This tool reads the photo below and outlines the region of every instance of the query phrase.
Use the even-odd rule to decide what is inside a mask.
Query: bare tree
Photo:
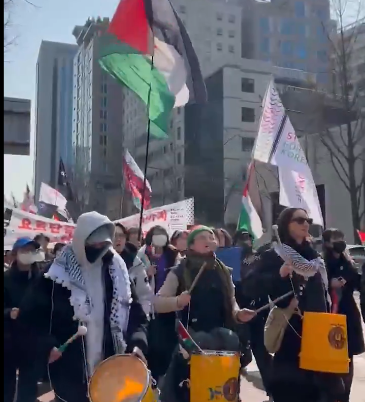
[[[8,51],[10,47],[16,43],[17,36],[11,33],[12,21],[12,12],[13,8],[16,3],[23,3],[29,5],[33,7],[40,8],[35,4],[28,0],[4,0],[4,53]]]
[[[338,178],[348,192],[350,199],[352,222],[356,239],[356,229],[360,228],[361,222],[365,217],[364,199],[365,175],[365,116],[361,104],[365,99],[365,52],[358,49],[358,40],[365,41],[365,18],[361,18],[361,14],[365,9],[365,0],[332,0],[332,10],[336,20],[337,28],[331,30],[322,24],[329,40],[332,76],[333,80],[332,97],[340,106],[344,113],[342,121],[335,127],[323,127],[319,135],[320,140],[324,147],[333,168]],[[349,17],[354,21],[351,25],[347,25]]]

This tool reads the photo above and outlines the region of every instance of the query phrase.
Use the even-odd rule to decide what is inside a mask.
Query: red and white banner
[[[75,224],[67,222],[63,222],[50,219],[24,211],[5,204],[4,207],[4,247],[10,247],[20,237],[26,236],[32,238],[38,233],[42,233],[50,238],[50,242],[69,242],[72,240]],[[186,230],[188,225],[194,225],[194,201],[193,198],[145,211],[143,215],[142,231],[145,233],[152,227],[156,225],[162,226],[171,234],[176,230]],[[131,227],[139,227],[139,213],[113,222],[115,223],[121,223],[128,228]]]
[[[10,247],[20,237],[28,237],[32,238],[41,233],[49,237],[51,242],[69,242],[72,238],[75,226],[74,224],[64,222],[60,222],[27,212],[9,205],[4,205],[4,246]]]
[[[194,225],[194,199],[190,198],[179,202],[159,207],[144,211],[142,225],[142,231],[144,234],[150,230],[154,226],[159,225],[166,229],[170,235],[176,230],[186,230],[188,225]],[[116,221],[113,223],[122,223],[126,228],[135,227],[139,227],[140,214],[136,214]]]

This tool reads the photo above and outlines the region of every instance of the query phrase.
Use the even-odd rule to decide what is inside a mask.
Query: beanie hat
[[[193,243],[195,238],[199,233],[206,232],[213,234],[213,230],[210,228],[206,226],[201,225],[196,227],[191,230],[187,238],[187,245],[188,247]]]

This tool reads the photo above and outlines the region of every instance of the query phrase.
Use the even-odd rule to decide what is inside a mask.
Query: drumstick
[[[258,313],[266,309],[271,307],[271,305],[276,303],[281,300],[293,294],[293,291],[290,291],[285,294],[273,300],[265,305],[261,307],[254,311],[257,313]]]
[[[86,335],[87,331],[87,328],[84,326],[79,326],[78,329],[78,331],[72,336],[63,344],[57,349],[62,353],[65,351],[69,344],[70,344],[78,338],[78,337]]]
[[[201,267],[198,273],[194,279],[190,288],[188,291],[189,294],[191,294],[191,293],[196,285],[196,284],[203,272],[207,264],[208,263],[204,262]]]

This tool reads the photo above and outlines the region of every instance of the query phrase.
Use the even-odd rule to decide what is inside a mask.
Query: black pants
[[[35,360],[12,353],[4,357],[4,402],[13,402],[16,393],[16,402],[35,402],[37,397],[37,385],[39,378],[39,372],[37,369],[38,365]],[[18,372],[18,385],[17,382],[17,370]]]
[[[252,352],[254,356],[262,379],[263,385],[267,393],[270,394],[269,389],[271,367],[272,365],[272,356],[268,353],[264,344],[264,330],[265,322],[259,315],[249,324],[250,328],[250,343]]]

